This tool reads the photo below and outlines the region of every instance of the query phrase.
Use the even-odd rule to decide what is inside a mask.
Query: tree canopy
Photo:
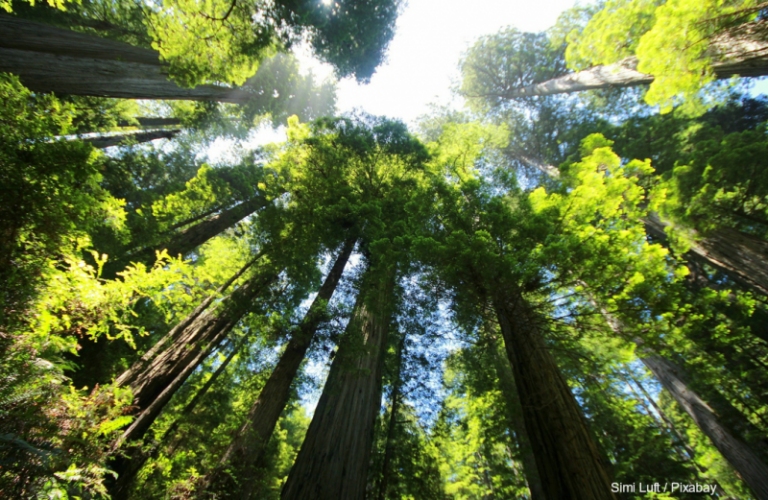
[[[370,80],[392,36],[400,2],[196,2],[180,0],[141,4],[97,0],[65,3],[4,2],[0,26],[1,67],[0,108],[0,223],[0,496],[6,498],[367,500],[701,498],[768,499],[768,187],[766,179],[768,102],[742,92],[744,85],[712,85],[729,71],[747,78],[761,73],[765,6],[756,2],[611,0],[567,11],[548,33],[525,33],[509,27],[477,39],[458,63],[464,110],[436,107],[414,125],[360,111],[336,115],[336,84],[302,72],[291,49],[301,38],[341,76]],[[276,143],[254,146],[258,133],[272,127],[285,133]],[[754,42],[752,58],[722,52]],[[679,489],[647,492],[656,483]]]

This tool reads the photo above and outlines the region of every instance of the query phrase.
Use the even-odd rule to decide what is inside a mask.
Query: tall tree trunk
[[[136,119],[140,127],[144,128],[167,127],[181,128],[182,124],[182,119],[175,117],[137,117]],[[134,126],[133,124],[126,120],[121,120],[117,123],[119,127],[127,127]]]
[[[129,141],[136,143],[142,143],[160,139],[172,139],[182,130],[178,129],[170,130],[157,130],[145,132],[138,132],[116,135],[106,135],[98,137],[91,137],[82,139],[83,141],[91,143],[95,148],[102,149],[119,145]]]
[[[330,370],[329,375],[300,451],[281,493],[281,500],[364,500],[375,421],[380,408],[382,364],[392,313],[396,268],[366,271],[353,314]]]
[[[696,424],[734,468],[759,500],[768,500],[768,466],[745,444],[733,436],[720,422],[714,410],[693,391],[689,387],[681,377],[678,369],[671,362],[659,356],[648,356],[641,358],[642,361],[687,414],[693,419]]]
[[[260,469],[264,467],[266,446],[282,413],[290,398],[290,388],[307,351],[313,340],[317,329],[325,319],[327,304],[331,298],[341,278],[356,241],[356,237],[350,237],[345,242],[335,262],[303,320],[287,345],[283,354],[250,410],[244,422],[221,458],[217,467],[197,489],[204,494],[215,492],[227,493],[230,497],[245,500],[251,499],[261,479]],[[232,481],[232,476],[224,470],[231,468],[237,481]]]
[[[255,263],[263,256],[264,252],[263,250],[224,283],[213,293],[201,302],[194,310],[178,323],[161,339],[128,369],[126,370],[116,379],[115,384],[121,386],[132,384],[143,371],[149,362],[153,360],[161,351],[167,348],[209,307],[218,296],[225,291]]]
[[[405,353],[405,343],[407,335],[404,333],[399,341],[396,356],[396,370],[391,398],[389,419],[385,444],[385,449],[382,467],[382,478],[379,485],[378,500],[385,500],[390,481],[392,475],[391,466],[392,457],[395,447],[395,433],[397,422],[397,416],[400,404],[402,388],[402,360]]]
[[[13,16],[2,14],[0,18],[0,70],[18,75],[24,85],[35,91],[79,95],[136,99],[173,99],[246,103],[253,94],[240,89],[208,85],[203,85],[190,89],[180,87],[169,79],[156,51],[28,20]]]
[[[137,417],[115,444],[114,449],[126,441],[134,441],[141,438],[160,413],[164,406],[209,353],[220,344],[231,330],[248,311],[252,304],[253,299],[265,291],[278,275],[270,270],[263,270],[232,293],[213,311],[206,311],[202,313],[176,336],[167,348],[158,354],[132,377],[120,377],[132,388]]]
[[[155,262],[157,252],[165,249],[171,257],[183,256],[255,212],[267,206],[269,202],[265,197],[258,195],[252,199],[225,210],[179,232],[175,232],[164,242],[158,245],[142,249],[106,263],[101,276],[106,279],[114,278],[115,274],[124,269],[129,263],[138,262],[151,266]]]
[[[768,500],[768,468],[759,455],[746,444],[732,435],[715,410],[690,387],[683,370],[666,358],[654,354],[646,353],[639,356],[642,362],[673,397],[680,406],[693,420],[699,428],[737,472],[754,493],[759,500]],[[601,308],[605,320],[613,331],[619,333],[624,329],[615,317]],[[753,425],[742,416],[736,426],[739,431],[752,431]],[[635,343],[640,351],[644,349],[642,341],[636,338]],[[740,412],[734,409],[731,414]]]
[[[149,450],[135,448],[127,451],[126,456],[112,464],[111,469],[118,474],[117,480],[109,487],[110,500],[127,500],[130,489],[138,473],[147,461],[156,457],[161,449],[176,432],[182,421],[195,410],[197,406],[227,367],[234,357],[240,350],[249,336],[244,335],[238,344],[232,348],[229,354],[190,401],[178,414],[177,418],[151,446]]]
[[[526,479],[531,495],[531,500],[543,500],[547,499],[536,462],[531,443],[525,424],[522,406],[514,379],[514,375],[508,359],[503,358],[501,353],[494,352],[496,371],[499,378],[503,396],[508,406],[508,416],[510,424],[510,428],[514,431]]]
[[[761,19],[738,26],[713,38],[710,43],[709,49],[716,61],[711,65],[717,79],[726,79],[734,76],[753,77],[768,75],[768,41],[765,36],[767,20]],[[654,76],[637,71],[638,59],[633,56],[613,64],[596,66],[582,71],[561,76],[547,81],[509,90],[505,93],[504,98],[513,99],[534,96],[543,96],[597,89],[634,86],[648,84],[654,81]]]
[[[681,433],[677,428],[674,423],[658,405],[656,402],[646,390],[642,383],[629,373],[629,377],[640,390],[643,396],[637,395],[629,381],[625,381],[630,389],[640,401],[648,401],[652,406],[654,410],[659,416],[665,427],[677,438],[687,457],[694,466],[694,471],[699,479],[698,472],[705,473],[707,469],[696,461],[696,453],[688,444]],[[722,493],[722,487],[718,484],[718,487]]]
[[[683,257],[708,264],[726,274],[738,284],[760,296],[768,296],[768,242],[733,229],[724,227],[697,241]],[[657,214],[651,214],[643,220],[648,232],[660,238],[666,238],[664,230],[670,224],[661,220]]]
[[[557,366],[544,341],[537,316],[522,297],[503,297],[499,294],[494,300],[494,308],[496,312],[522,406],[525,425],[530,440],[546,498],[567,500],[574,499],[592,500],[607,499],[615,500],[605,465],[591,436],[577,402]]]

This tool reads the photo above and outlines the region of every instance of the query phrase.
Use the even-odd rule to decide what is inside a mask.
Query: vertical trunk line
[[[245,500],[251,499],[262,477],[261,470],[264,466],[266,447],[282,412],[290,399],[290,388],[301,364],[318,328],[324,319],[328,301],[332,298],[357,240],[354,235],[346,240],[317,295],[301,323],[294,333],[278,363],[249,411],[248,415],[219,461],[218,465],[196,488],[204,498],[209,493],[221,492]],[[226,467],[232,467],[234,474],[227,471]],[[234,475],[238,481],[232,481]]]
[[[330,370],[323,392],[299,453],[281,493],[281,500],[362,500],[365,495],[375,421],[381,402],[381,387],[382,363],[392,311],[394,286],[397,274],[393,266],[386,269],[367,269],[353,314]]]
[[[615,500],[604,463],[591,436],[577,402],[560,372],[541,335],[534,313],[521,297],[516,297],[508,302],[496,297],[493,304],[496,312],[522,405],[525,425],[528,431],[546,497],[552,499]]]

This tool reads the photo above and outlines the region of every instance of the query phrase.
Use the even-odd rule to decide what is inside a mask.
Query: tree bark
[[[399,410],[402,388],[402,359],[405,354],[405,344],[406,336],[404,333],[398,344],[397,354],[397,365],[391,398],[389,419],[385,444],[385,450],[382,467],[382,478],[379,485],[378,500],[385,500],[387,491],[392,474],[391,467],[391,462],[395,447],[395,431],[397,423],[397,415]]]
[[[523,409],[514,379],[514,375],[508,360],[503,358],[500,353],[494,353],[496,364],[496,371],[499,377],[503,397],[507,403],[510,428],[514,431],[516,438],[525,476],[531,495],[531,500],[543,500],[547,499],[538,469],[523,415]]]
[[[179,128],[182,126],[182,121],[180,118],[172,117],[136,117],[140,127],[148,128],[161,127],[165,127],[167,126]],[[126,120],[122,120],[118,122],[118,127],[127,127],[134,126]]]
[[[255,212],[265,207],[270,203],[265,197],[258,195],[249,200],[223,211],[181,231],[173,233],[168,240],[158,245],[142,249],[106,263],[103,269],[102,278],[111,279],[115,277],[117,272],[121,271],[130,263],[142,263],[149,266],[153,265],[156,259],[157,252],[165,249],[171,257],[183,256]]]
[[[266,290],[277,277],[277,273],[270,270],[263,270],[231,294],[213,311],[204,311],[175,337],[167,348],[157,355],[132,377],[120,377],[132,388],[137,417],[131,425],[114,444],[115,449],[124,442],[137,440],[143,436],[165,405],[208,354],[220,344],[231,330],[248,311],[254,298]]]
[[[551,499],[615,500],[603,461],[591,436],[576,400],[559,370],[542,337],[537,317],[522,297],[503,298],[498,294],[494,301],[494,308],[496,312],[522,406],[525,428],[528,432],[546,498]]]
[[[741,25],[715,37],[710,42],[709,51],[715,59],[712,68],[716,79],[726,79],[734,76],[755,77],[768,75],[768,45],[766,20],[762,19]],[[597,89],[629,87],[653,83],[654,76],[637,71],[638,59],[633,56],[613,64],[597,66],[581,71],[565,75],[539,83],[509,90],[503,97],[510,99],[577,92]]]
[[[696,424],[734,468],[759,500],[768,500],[768,468],[748,446],[733,436],[720,422],[714,410],[695,393],[689,387],[681,377],[677,368],[669,361],[659,356],[649,356],[640,358],[662,385],[673,397],[683,410],[693,419]]]
[[[24,85],[34,91],[133,99],[157,99],[215,101],[241,104],[247,102],[253,94],[240,89],[211,85],[202,85],[191,89],[180,87],[170,80],[157,51],[52,26],[8,15],[2,14],[0,18],[0,70],[18,75]]]
[[[266,447],[282,412],[290,399],[290,389],[295,377],[318,328],[325,319],[326,308],[339,282],[356,242],[356,237],[350,237],[345,242],[317,295],[299,327],[292,337],[279,361],[249,412],[244,422],[221,458],[217,467],[197,489],[204,495],[216,492],[227,493],[229,497],[245,500],[251,499],[262,475],[260,471],[264,466]],[[232,473],[226,472],[227,467],[232,469]],[[231,481],[233,475],[238,481]]]
[[[127,455],[111,465],[112,470],[118,474],[117,480],[109,487],[109,493],[111,500],[128,500],[129,492],[137,474],[148,460],[156,457],[161,447],[165,445],[170,437],[174,435],[184,418],[192,412],[225,370],[234,357],[241,349],[248,337],[244,335],[240,342],[236,345],[203,386],[179,413],[177,418],[166,430],[161,437],[154,442],[149,450],[133,449],[128,451]]]
[[[159,130],[144,132],[138,132],[116,135],[105,135],[98,137],[91,137],[81,139],[85,142],[91,143],[95,148],[102,149],[119,145],[129,141],[136,143],[142,143],[160,139],[172,139],[182,130],[178,129],[170,130]]]
[[[329,375],[304,441],[281,494],[281,500],[364,500],[375,421],[381,402],[381,388],[382,364],[392,312],[393,296],[396,274],[395,267],[385,270],[367,271],[351,319],[330,370]]]
[[[127,370],[125,371],[116,379],[115,384],[121,386],[132,384],[145,368],[149,362],[155,358],[157,354],[168,347],[174,341],[209,307],[219,294],[223,293],[227,289],[255,263],[262,257],[264,252],[262,251],[217,289],[216,292],[210,295],[199,304],[193,311],[177,324],[161,339]]]
[[[768,242],[730,228],[723,227],[717,230],[694,244],[683,257],[705,263],[722,271],[742,287],[755,293],[759,296],[768,296]],[[662,238],[667,238],[664,229],[671,224],[660,219],[657,214],[652,213],[643,220],[649,233]]]

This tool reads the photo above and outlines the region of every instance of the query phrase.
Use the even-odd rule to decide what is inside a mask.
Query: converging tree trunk
[[[501,390],[508,407],[509,424],[515,435],[522,463],[525,476],[531,495],[531,500],[543,500],[547,499],[538,469],[523,415],[523,409],[514,379],[514,375],[508,359],[502,357],[501,353],[494,352],[497,376],[499,377]]]
[[[640,359],[685,412],[692,418],[695,423],[753,491],[759,500],[768,500],[768,468],[759,455],[741,440],[735,437],[721,421],[721,417],[717,413],[702,397],[691,388],[682,369],[669,360],[659,355],[645,353],[640,355]],[[602,310],[603,315],[610,328],[619,334],[623,328],[619,321],[612,315]],[[754,426],[742,416],[737,425],[740,431],[750,431]],[[636,338],[635,342],[640,352],[644,349],[642,341]]]
[[[768,243],[758,238],[724,226],[694,243],[684,257],[704,263],[722,271],[734,281],[744,288],[762,296],[768,295]],[[661,238],[665,238],[664,230],[670,224],[661,220],[657,214],[651,214],[643,220],[648,232]]]
[[[290,388],[318,328],[326,318],[326,308],[341,278],[356,241],[356,237],[350,237],[344,244],[316,297],[298,328],[287,345],[283,354],[250,410],[244,422],[221,458],[217,467],[197,489],[204,495],[215,492],[226,493],[228,497],[246,500],[251,499],[262,477],[260,471],[264,466],[266,446],[282,413],[290,398]]]
[[[663,357],[657,356],[647,356],[640,359],[681,407],[686,412],[726,459],[734,468],[759,500],[768,500],[768,466],[744,443],[732,435],[720,422],[714,410],[691,389],[681,376],[679,369]]]
[[[130,489],[138,473],[148,460],[156,458],[160,449],[167,444],[169,439],[175,434],[183,420],[192,413],[221,375],[235,356],[240,350],[249,337],[245,334],[237,345],[232,347],[231,351],[224,360],[195,395],[179,413],[176,419],[166,430],[161,437],[151,444],[148,450],[142,449],[129,450],[126,457],[112,464],[112,469],[118,476],[116,481],[109,487],[110,500],[128,500]]]
[[[715,60],[711,67],[717,79],[727,79],[734,76],[755,77],[768,75],[768,40],[766,36],[766,20],[762,19],[738,26],[713,38],[710,42],[709,49]],[[633,56],[613,64],[596,66],[591,68],[520,88],[511,89],[505,93],[504,98],[513,99],[534,96],[542,96],[616,87],[628,87],[649,84],[655,80],[654,76],[637,71],[638,59]]]
[[[497,296],[494,305],[522,407],[525,426],[530,440],[546,499],[581,499],[586,500],[615,499],[604,463],[591,436],[577,402],[559,370],[542,337],[540,320],[522,297],[505,297]]]
[[[364,500],[365,494],[375,420],[380,408],[382,364],[392,313],[396,272],[394,267],[366,271],[353,314],[330,370],[327,380],[304,441],[281,493],[281,500]]]
[[[96,148],[101,149],[120,145],[128,142],[137,143],[137,144],[162,139],[172,139],[182,130],[178,129],[170,130],[159,130],[144,132],[138,132],[116,135],[106,135],[98,137],[91,137],[82,139],[83,141],[88,142]]]
[[[194,88],[182,88],[169,79],[156,51],[16,17],[3,14],[0,18],[0,71],[17,74],[24,85],[33,91],[132,99],[172,99],[242,103],[247,102],[254,94],[240,89],[209,85],[201,85]]]
[[[189,376],[213,349],[215,349],[252,306],[252,300],[265,291],[278,276],[273,270],[261,270],[256,275],[232,293],[217,306],[215,310],[202,312],[173,338],[167,347],[141,368],[119,377],[117,385],[129,385],[133,393],[137,417],[115,444],[115,449],[124,442],[140,439],[159,414],[161,410]]]
[[[182,230],[174,233],[163,243],[142,249],[106,263],[103,269],[102,277],[108,279],[112,278],[129,264],[135,262],[150,266],[155,262],[158,251],[167,250],[169,256],[176,257],[180,255],[184,256],[196,248],[239,222],[255,212],[267,206],[269,202],[265,197],[257,195],[249,201],[243,202]]]
[[[396,433],[397,417],[400,405],[403,381],[402,376],[402,361],[405,354],[405,343],[407,335],[403,334],[398,344],[396,355],[396,368],[390,403],[390,409],[382,468],[382,474],[381,481],[379,485],[378,500],[385,500],[387,491],[393,474],[391,465],[392,457],[395,452],[396,441],[395,437]]]

